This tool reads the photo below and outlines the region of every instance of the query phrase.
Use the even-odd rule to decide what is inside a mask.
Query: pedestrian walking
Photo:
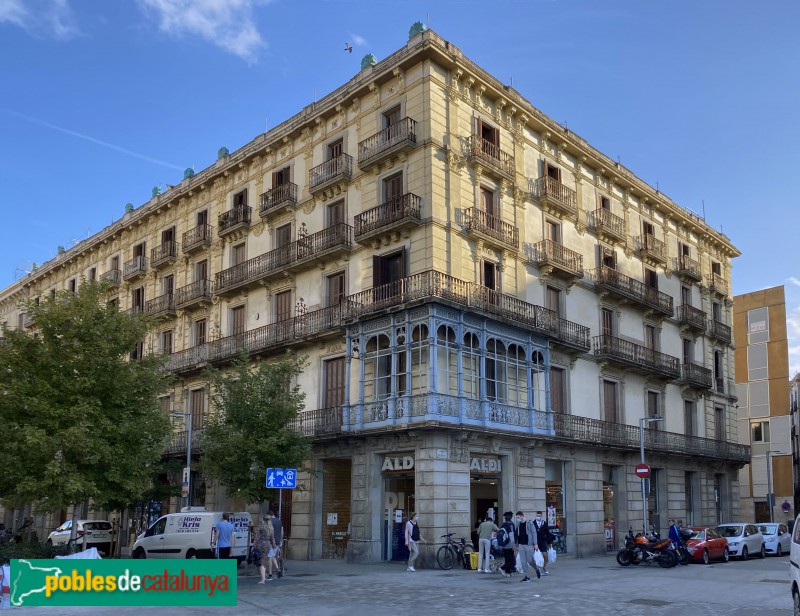
[[[421,538],[418,524],[419,520],[419,515],[415,512],[406,523],[405,532],[405,543],[409,550],[409,556],[407,566],[407,571],[411,572],[415,572],[414,563],[419,554],[418,542],[426,541]]]
[[[549,559],[547,553],[549,545],[552,541],[552,535],[550,532],[548,524],[542,517],[542,512],[537,510],[534,522],[534,526],[536,530],[538,547],[544,558],[544,566],[541,572],[544,575],[550,575],[547,567]]]
[[[531,579],[528,574],[529,568],[529,563],[533,563],[534,570],[538,578],[541,578],[541,572],[538,566],[533,562],[534,556],[534,546],[538,545],[537,532],[532,522],[526,518],[522,511],[516,512],[516,540],[517,550],[520,558],[523,576],[522,582],[529,582]]]
[[[478,529],[479,558],[478,565],[478,573],[486,572],[490,572],[489,562],[491,558],[491,541],[493,536],[499,529],[492,520],[487,518],[479,524]]]
[[[283,576],[283,569],[282,548],[283,544],[282,529],[282,522],[279,517],[276,516],[274,511],[270,510],[269,514],[271,517],[271,521],[274,533],[275,547],[276,545],[275,561],[277,565],[277,577],[280,578]]]
[[[260,579],[259,584],[265,584],[266,581],[273,581],[272,568],[274,563],[277,569],[277,563],[275,562],[275,535],[270,515],[266,514],[257,528],[256,535],[255,547],[258,551],[258,558],[254,561],[259,570]],[[268,579],[266,576],[265,560],[268,566]]]
[[[503,550],[504,562],[500,569],[502,574],[507,578],[516,571],[515,556],[515,532],[512,520],[514,516],[513,512],[509,511],[503,514],[504,521],[499,530],[497,535],[498,539],[498,547]]]
[[[218,549],[218,558],[223,559],[230,558],[231,550],[235,543],[235,528],[229,521],[229,513],[223,513],[222,518],[212,529],[212,534],[211,547]]]
[[[680,547],[681,541],[680,530],[678,524],[676,524],[674,519],[668,519],[669,526],[669,530],[668,537],[671,542],[676,549]]]

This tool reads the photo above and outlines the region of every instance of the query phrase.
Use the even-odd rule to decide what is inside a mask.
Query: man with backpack
[[[409,550],[409,555],[407,567],[407,571],[411,572],[415,571],[414,565],[419,553],[418,543],[425,540],[421,538],[418,524],[419,518],[418,513],[413,513],[409,520],[407,521],[405,531],[405,543]]]
[[[515,535],[514,526],[512,522],[513,513],[510,511],[503,513],[504,521],[497,533],[497,547],[503,550],[504,559],[504,563],[500,568],[501,573],[506,577],[510,577],[510,575],[516,571],[515,557],[514,553],[515,541]]]
[[[521,562],[522,570],[524,576],[521,582],[528,582],[532,579],[528,576],[529,563],[533,562],[534,556],[534,546],[538,545],[537,532],[531,520],[526,520],[524,513],[519,510],[516,514],[516,543]],[[534,561],[533,565],[537,578],[541,578],[541,571]]]

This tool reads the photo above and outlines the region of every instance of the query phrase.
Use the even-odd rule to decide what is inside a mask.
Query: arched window
[[[463,376],[462,380],[463,394],[466,398],[480,399],[480,393],[479,382],[480,372],[479,339],[476,334],[467,332],[464,337],[464,342],[462,354],[462,366]]]
[[[411,352],[411,395],[427,392],[428,388],[429,360],[429,335],[427,325],[423,324],[414,327],[412,331]]]
[[[531,400],[534,409],[544,411],[546,410],[546,383],[547,377],[545,359],[543,353],[538,350],[533,350],[531,358]]]
[[[437,374],[437,392],[446,394],[453,395],[458,395],[458,382],[457,347],[456,334],[454,328],[450,326],[442,325],[437,329],[437,338],[436,342],[437,358],[436,370]]]
[[[365,401],[370,401],[384,399],[388,397],[390,393],[391,363],[391,353],[389,337],[383,334],[371,337],[367,342],[364,357],[364,389]]]
[[[487,399],[503,403],[507,402],[507,351],[503,342],[495,339],[488,339],[487,344],[485,367],[485,373],[486,391]]]
[[[524,348],[516,344],[512,344],[508,346],[507,359],[507,400],[508,404],[526,409],[528,405],[528,390],[527,367],[526,353]]]

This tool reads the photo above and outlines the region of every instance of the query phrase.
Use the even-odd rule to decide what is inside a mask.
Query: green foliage
[[[27,559],[49,559],[53,558],[57,555],[64,555],[68,554],[68,549],[67,545],[53,546],[36,542],[23,542],[15,543],[8,543],[0,544],[0,565],[7,563],[12,559],[26,558]]]
[[[270,493],[265,487],[265,470],[269,467],[299,467],[310,452],[310,441],[291,428],[290,424],[302,409],[305,396],[296,385],[292,385],[305,366],[305,360],[291,355],[274,362],[262,361],[252,368],[248,363],[246,355],[241,355],[228,372],[209,370],[208,376],[212,391],[211,402],[213,411],[206,422],[201,444],[203,453],[202,468],[206,474],[219,480],[231,494],[245,498],[249,504],[267,499]]]
[[[75,295],[65,291],[36,305],[31,302],[24,308],[36,324],[37,335],[18,330],[5,332],[5,342],[0,345],[0,416],[2,423],[0,455],[0,491],[4,504],[15,507],[29,502],[41,511],[57,511],[90,498],[102,508],[121,508],[137,500],[148,489],[163,450],[170,423],[161,411],[156,397],[168,387],[162,356],[150,355],[139,361],[129,361],[129,354],[146,334],[149,323],[142,317],[120,313],[114,305],[108,305],[108,288],[105,284],[84,282]]]

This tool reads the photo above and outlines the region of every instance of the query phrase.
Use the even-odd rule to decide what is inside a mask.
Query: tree
[[[155,468],[159,463],[170,426],[156,399],[169,385],[161,356],[149,355],[135,362],[128,357],[147,333],[148,323],[143,317],[119,312],[115,304],[108,302],[108,285],[84,282],[75,294],[64,291],[38,304],[30,301],[23,307],[36,326],[36,334],[20,330],[6,331],[0,349],[0,469],[0,494],[7,505],[14,506],[30,503],[41,511],[57,511],[91,499],[97,507],[114,509],[138,500],[150,487]]]
[[[305,360],[291,355],[276,361],[262,361],[252,368],[243,353],[227,373],[209,369],[208,375],[211,392],[212,412],[206,422],[202,439],[202,467],[207,475],[220,481],[232,495],[244,497],[248,503],[262,502],[270,495],[265,486],[265,472],[267,467],[295,467],[301,465],[310,453],[310,441],[291,428],[291,423],[302,409],[305,396],[297,385],[292,385],[305,366]]]

